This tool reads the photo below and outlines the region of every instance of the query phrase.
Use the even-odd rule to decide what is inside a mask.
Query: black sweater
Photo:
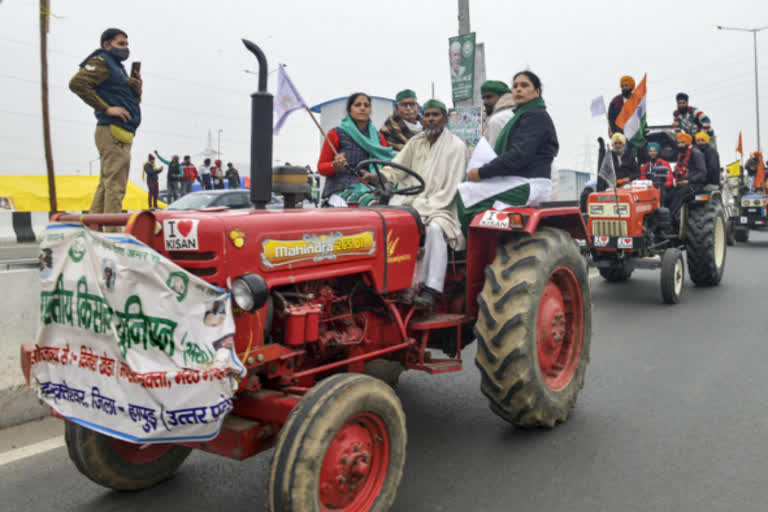
[[[558,154],[559,145],[554,125],[551,118],[545,109],[538,109],[523,113],[509,132],[507,142],[507,150],[496,158],[479,169],[480,179],[486,179],[497,176],[515,175],[527,178],[551,178],[551,165],[554,158]]]

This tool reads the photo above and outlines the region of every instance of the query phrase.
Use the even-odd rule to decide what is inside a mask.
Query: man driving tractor
[[[424,191],[417,195],[396,195],[388,203],[394,206],[408,206],[414,208],[422,218],[426,228],[425,250],[419,280],[422,289],[420,294],[413,299],[416,304],[428,307],[434,306],[435,297],[442,293],[448,261],[448,245],[454,250],[464,249],[465,241],[456,212],[455,198],[458,186],[464,178],[468,154],[466,145],[456,136],[444,128],[448,120],[447,107],[440,101],[433,99],[426,102],[423,107],[423,119],[424,131],[411,138],[392,161],[397,164],[401,164],[418,172],[425,181]],[[407,186],[416,182],[413,178],[398,170],[386,166],[381,172],[389,182]],[[366,180],[375,181],[373,175]]]

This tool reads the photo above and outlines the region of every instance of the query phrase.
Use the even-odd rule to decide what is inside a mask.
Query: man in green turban
[[[425,189],[421,194],[408,196],[396,195],[390,200],[389,205],[411,207],[419,213],[425,226],[425,251],[419,279],[421,294],[413,300],[416,304],[428,307],[434,306],[435,297],[442,293],[448,261],[448,247],[461,251],[466,245],[457,214],[455,199],[458,186],[464,179],[469,152],[463,141],[445,128],[448,121],[447,109],[444,103],[434,99],[426,102],[423,107],[423,120],[424,130],[410,139],[392,161],[418,172],[425,182]],[[401,187],[409,187],[417,184],[416,180],[399,170],[388,167],[382,171],[387,180]]]
[[[395,152],[401,151],[410,138],[419,133],[423,130],[418,104],[415,92],[410,89],[405,89],[397,93],[395,100],[395,109],[393,113],[385,122],[381,127],[380,132],[385,138],[389,146],[393,148]]]
[[[484,129],[484,135],[491,145],[493,147],[501,131],[514,114],[513,110],[514,106],[514,99],[508,86],[504,82],[493,80],[486,80],[481,87],[481,95],[486,115],[486,119]]]

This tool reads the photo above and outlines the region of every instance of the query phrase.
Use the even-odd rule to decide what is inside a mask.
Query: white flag
[[[604,99],[602,95],[597,97],[592,100],[590,109],[593,117],[601,116],[606,114],[606,109]]]
[[[610,146],[606,152],[598,172],[598,179],[601,178],[605,180],[608,184],[607,189],[614,189],[616,186],[616,182],[617,180],[613,162],[612,152]]]
[[[284,69],[283,65],[279,63],[278,72],[278,84],[277,93],[274,102],[274,109],[276,120],[272,133],[277,134],[288,115],[294,111],[306,107],[305,102],[288,76]]]

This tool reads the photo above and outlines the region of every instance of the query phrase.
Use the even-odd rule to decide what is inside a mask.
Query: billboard
[[[451,79],[453,101],[469,100],[473,99],[474,89],[475,45],[476,36],[474,32],[467,34],[461,35],[449,38],[449,63]]]

